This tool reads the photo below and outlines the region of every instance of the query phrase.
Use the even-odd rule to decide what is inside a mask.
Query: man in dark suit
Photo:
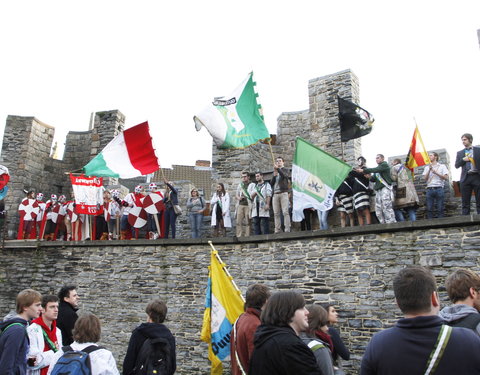
[[[460,137],[465,148],[457,153],[455,165],[456,169],[462,167],[460,182],[460,185],[462,197],[462,214],[466,215],[470,214],[470,206],[472,190],[475,194],[477,214],[480,214],[480,147],[472,147],[473,137],[470,133],[466,133]]]

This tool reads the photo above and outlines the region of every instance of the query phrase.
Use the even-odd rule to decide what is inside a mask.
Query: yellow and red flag
[[[430,164],[430,159],[424,145],[417,126],[416,127],[413,136],[409,151],[406,159],[405,166],[411,170],[413,176],[414,168],[428,164]]]

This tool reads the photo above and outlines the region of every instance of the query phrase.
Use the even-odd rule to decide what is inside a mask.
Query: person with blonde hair
[[[41,303],[42,298],[40,293],[32,289],[25,289],[18,294],[16,300],[16,308],[17,316],[0,323],[0,373],[5,374],[25,375],[27,368],[27,353],[29,349],[29,341],[26,330],[30,320],[38,318],[42,310]]]

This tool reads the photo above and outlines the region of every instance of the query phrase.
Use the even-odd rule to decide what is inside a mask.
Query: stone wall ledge
[[[151,240],[144,239],[132,240],[94,241],[79,241],[75,242],[59,241],[52,242],[33,240],[6,240],[3,245],[3,249],[32,249],[53,247],[58,248],[73,247],[97,247],[100,245],[121,247],[144,246],[159,246],[166,247],[204,245],[208,245],[208,241],[212,241],[213,245],[219,244],[241,244],[258,243],[274,241],[285,241],[320,238],[360,236],[370,234],[376,234],[435,229],[474,226],[480,224],[480,215],[464,215],[460,216],[448,217],[438,219],[420,220],[413,222],[408,221],[389,224],[375,224],[364,226],[344,227],[346,228],[337,227],[326,230],[303,231],[244,237],[203,238],[199,239],[184,238]]]

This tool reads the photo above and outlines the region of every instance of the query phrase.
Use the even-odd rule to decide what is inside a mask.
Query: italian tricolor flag
[[[312,208],[322,211],[330,210],[333,206],[333,200],[336,190],[347,176],[351,169],[349,165],[311,144],[297,136],[295,154],[293,162],[292,171],[293,203],[293,215],[292,220],[298,222],[304,219],[303,209]]]
[[[261,108],[257,101],[258,94],[253,90],[256,84],[253,80],[253,73],[249,73],[246,79],[229,95],[225,97],[218,97],[194,118],[196,129],[198,132],[204,125],[212,136],[215,143],[219,148],[228,148],[239,149],[247,147],[257,143],[262,140],[270,139],[270,135],[265,125],[263,116],[260,112]]]
[[[86,177],[87,176],[126,178],[131,178],[149,174],[157,171],[160,167],[153,145],[149,130],[148,122],[144,122],[126,130],[117,136],[93,159],[83,168]]]

